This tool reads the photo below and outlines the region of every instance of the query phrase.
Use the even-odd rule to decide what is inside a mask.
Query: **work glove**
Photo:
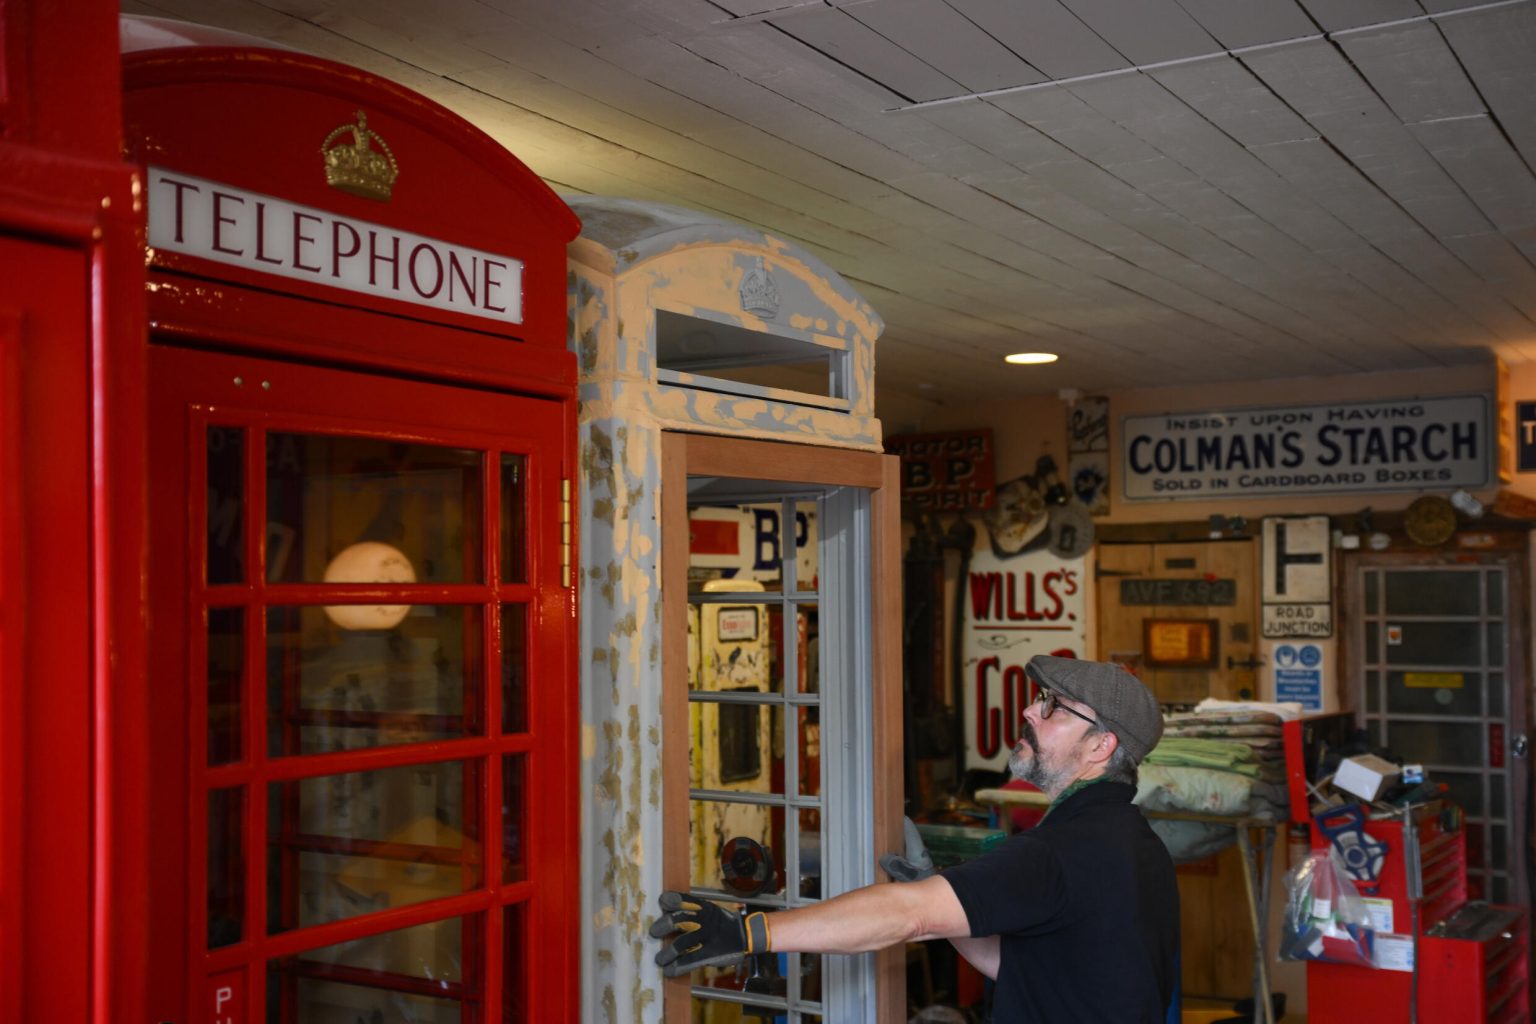
[[[880,866],[893,880],[907,882],[920,880],[932,876],[935,872],[933,861],[924,844],[919,830],[909,817],[904,817],[903,822],[905,854],[886,853],[879,858]]]
[[[655,938],[664,938],[675,933],[680,934],[656,954],[655,961],[667,977],[675,977],[700,967],[734,964],[750,955],[765,953],[769,948],[769,933],[766,915],[760,911],[748,912],[744,909],[732,909],[717,903],[675,891],[665,891],[658,901],[664,914],[650,926],[649,935]]]

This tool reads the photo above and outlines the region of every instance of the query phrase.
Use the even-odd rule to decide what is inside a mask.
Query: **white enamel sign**
[[[1484,394],[1447,397],[1261,408],[1124,417],[1120,434],[1123,494],[1127,501],[1216,500],[1229,496],[1294,495],[1382,491],[1450,490],[1458,487],[1479,488],[1490,480],[1489,400]]]
[[[149,246],[292,279],[309,281],[355,292],[515,324],[522,322],[523,264],[519,259],[457,245],[153,166],[149,167]]]
[[[1264,638],[1309,637],[1327,637],[1332,635],[1331,572],[1331,536],[1328,517],[1324,516],[1307,517],[1266,517],[1262,523],[1261,608],[1261,631]]]

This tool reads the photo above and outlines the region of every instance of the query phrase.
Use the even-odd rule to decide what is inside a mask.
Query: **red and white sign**
[[[309,207],[202,178],[151,166],[149,170],[149,246],[279,276],[314,282],[369,295],[516,324],[522,322],[523,264],[519,259],[470,248]]]
[[[964,713],[967,767],[1005,770],[1011,749],[1019,736],[1018,724],[1030,696],[1023,667],[1037,653],[1080,658],[1086,649],[1086,609],[1082,559],[1063,560],[1047,548],[1009,558],[998,558],[983,538],[971,559],[964,597]]]

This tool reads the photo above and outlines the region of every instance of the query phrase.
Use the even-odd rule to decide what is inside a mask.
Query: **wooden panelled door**
[[[560,403],[394,378],[156,346],[151,357],[151,667],[156,788],[147,796],[164,838],[153,881],[158,912],[151,988],[169,1001],[156,1018],[207,1024],[349,1024],[406,1020],[458,1024],[576,1019],[576,851],[572,596],[562,568],[561,503],[564,419]]]
[[[1138,672],[1164,704],[1194,704],[1208,696],[1231,700],[1258,699],[1256,598],[1257,546],[1253,538],[1202,542],[1102,544],[1097,549],[1098,657],[1110,660],[1142,661]],[[1182,981],[1184,994],[1237,999],[1250,994],[1254,944],[1246,912],[1247,897],[1239,849],[1231,847],[1211,858],[1179,868],[1182,947]],[[1146,664],[1144,622],[1148,620],[1214,620],[1217,640],[1213,668],[1159,668]]]

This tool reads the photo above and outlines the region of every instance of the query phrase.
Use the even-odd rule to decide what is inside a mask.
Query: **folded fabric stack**
[[[1252,818],[1281,823],[1289,814],[1284,778],[1282,715],[1269,707],[1247,708],[1229,703],[1218,709],[1166,716],[1164,738],[1142,763],[1136,802],[1148,811],[1192,813],[1215,818]],[[1176,861],[1199,860],[1235,842],[1236,831],[1227,823],[1153,819],[1152,826],[1165,841]]]

